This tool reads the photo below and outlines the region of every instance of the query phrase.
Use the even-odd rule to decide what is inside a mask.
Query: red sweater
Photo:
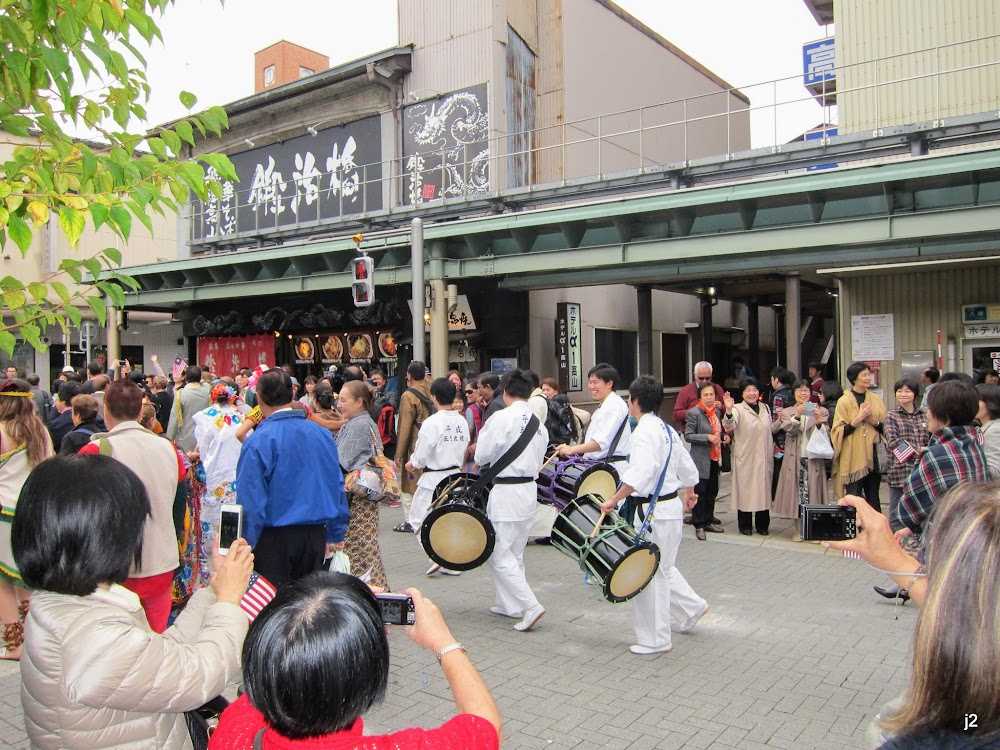
[[[264,732],[262,744],[264,750],[499,750],[499,739],[495,727],[485,719],[471,714],[460,714],[437,728],[428,730],[417,728],[408,729],[388,735],[363,736],[363,719],[358,718],[350,729],[322,737],[300,740],[291,740],[280,735],[271,728]],[[218,726],[209,742],[209,750],[252,750],[255,736],[267,726],[264,717],[251,705],[247,696],[243,695],[223,712]]]

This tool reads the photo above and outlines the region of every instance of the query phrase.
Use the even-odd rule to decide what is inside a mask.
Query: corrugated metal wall
[[[838,75],[838,117],[842,133],[982,112],[1000,108],[1000,65],[994,63],[1000,58],[1000,42],[996,39],[971,44],[974,39],[1000,34],[1000,3],[993,0],[836,0],[837,66],[846,68]],[[842,93],[846,90],[923,75],[929,76],[919,80],[880,86],[878,93],[873,89]],[[993,63],[980,69],[934,77],[936,71]],[[871,61],[896,55],[904,55],[877,63]]]
[[[492,80],[493,50],[492,37],[493,11],[492,4],[483,0],[401,0],[398,4],[400,45],[415,44],[413,70],[407,80],[408,90],[418,92],[425,89],[441,92],[447,92]],[[420,96],[429,95],[425,90]]]
[[[536,56],[514,29],[508,25],[508,35],[506,51],[506,105],[508,133],[512,134],[508,139],[508,186],[513,187],[527,186],[533,182],[532,165],[532,147],[536,108]]]
[[[564,36],[562,17],[563,0],[537,0],[539,58],[536,73],[537,94],[538,98],[536,120],[539,129],[535,139],[535,177],[541,183],[563,179],[562,152],[557,146],[562,142],[562,131],[561,126],[565,119]]]
[[[900,358],[902,352],[936,350],[937,331],[941,330],[944,341],[952,338],[957,345],[958,369],[965,370],[962,340],[961,309],[963,305],[1000,302],[1000,265],[981,262],[960,269],[916,272],[888,275],[850,274],[841,279],[840,355],[844,368],[852,362],[851,339],[851,317],[855,315],[893,314],[896,361],[882,363],[880,382],[888,401],[894,403],[891,386],[901,375]],[[841,373],[828,376],[843,381],[845,376]]]

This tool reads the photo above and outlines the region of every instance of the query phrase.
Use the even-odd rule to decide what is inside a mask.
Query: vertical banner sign
[[[581,324],[581,306],[577,303],[558,303],[555,326],[556,350],[560,387],[561,392],[578,392],[582,390]]]

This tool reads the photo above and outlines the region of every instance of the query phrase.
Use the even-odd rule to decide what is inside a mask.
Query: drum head
[[[594,467],[583,476],[576,490],[578,496],[591,494],[599,496],[604,500],[612,498],[617,490],[618,479],[616,471],[603,467]]]
[[[459,571],[471,570],[483,564],[491,556],[495,543],[495,532],[488,518],[481,511],[468,505],[448,504],[432,510],[425,519],[420,530],[421,542],[425,551],[433,561],[449,569]]]
[[[612,570],[605,583],[603,590],[606,599],[614,603],[625,602],[640,593],[652,579],[657,570],[661,553],[655,544],[643,543],[633,548],[620,559]]]

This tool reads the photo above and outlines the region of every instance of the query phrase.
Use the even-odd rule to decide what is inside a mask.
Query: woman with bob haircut
[[[242,653],[245,694],[225,710],[209,744],[209,750],[266,750],[295,747],[344,750],[361,747],[366,750],[458,748],[465,750],[494,750],[502,740],[502,721],[488,690],[462,646],[454,640],[437,607],[414,588],[405,592],[414,599],[415,623],[405,629],[412,641],[436,654],[453,694],[459,714],[435,729],[410,728],[389,735],[365,736],[362,715],[385,697],[389,671],[389,645],[379,606],[370,589],[355,577],[342,574],[315,573],[283,587],[251,625]]]
[[[192,746],[183,712],[198,708],[221,693],[239,668],[239,650],[247,628],[247,616],[239,607],[252,571],[253,556],[244,540],[237,540],[224,558],[217,555],[211,587],[197,591],[174,623],[162,635],[151,630],[138,596],[122,586],[133,564],[140,563],[144,526],[151,509],[147,493],[139,477],[117,460],[101,455],[58,456],[40,463],[24,483],[12,529],[13,552],[26,584],[34,590],[21,661],[22,704],[31,747],[42,750],[136,747],[186,750]],[[108,529],[114,529],[113,543],[109,543]]]
[[[883,732],[881,750],[1000,748],[1000,649],[1000,599],[994,594],[996,582],[1000,577],[1000,485],[967,483],[955,487],[937,502],[932,513],[933,529],[927,542],[926,568],[903,550],[893,537],[888,520],[857,496],[847,496],[839,502],[857,509],[859,534],[854,540],[824,543],[830,549],[855,551],[872,566],[889,574],[920,607],[914,632],[912,673],[907,691],[902,701],[876,719],[876,726]]]
[[[743,400],[739,405],[727,392],[723,398],[724,415],[722,421],[722,428],[733,433],[731,506],[737,513],[739,532],[743,535],[751,536],[755,525],[759,535],[769,535],[769,530],[773,459],[772,420],[768,406],[761,401],[757,380],[749,376],[740,384]]]
[[[835,497],[851,494],[864,496],[874,510],[881,512],[879,495],[880,473],[886,471],[887,467],[879,466],[874,445],[882,440],[887,409],[881,398],[872,389],[872,377],[870,367],[863,362],[854,362],[846,369],[846,377],[852,388],[838,400],[834,414],[830,436],[834,451]]]

